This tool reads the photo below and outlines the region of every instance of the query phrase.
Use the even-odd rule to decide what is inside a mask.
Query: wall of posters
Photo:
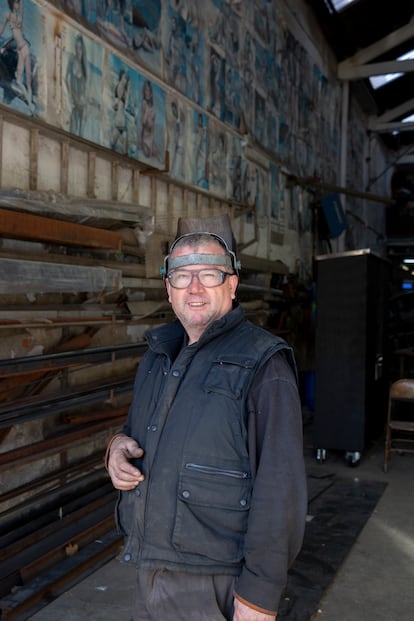
[[[55,2],[27,0],[10,5],[8,1],[0,0],[0,102],[24,113],[57,125],[66,131],[160,170],[164,169],[168,149],[171,177],[219,196],[241,202],[257,210],[262,226],[270,216],[273,228],[281,234],[288,228],[298,230],[298,218],[291,214],[288,223],[273,192],[283,184],[282,167],[302,176],[318,174],[329,182],[335,182],[339,156],[339,88],[334,79],[330,79],[289,28],[283,14],[283,5],[265,0],[246,2],[227,0],[59,0]],[[245,144],[269,161],[260,167],[246,155]]]

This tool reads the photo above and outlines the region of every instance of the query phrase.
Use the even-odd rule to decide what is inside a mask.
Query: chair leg
[[[391,406],[392,408],[391,398],[389,398],[387,418],[386,429],[385,443],[384,458],[384,472],[386,473],[388,470],[388,463],[390,459],[391,449],[391,426],[390,428]]]

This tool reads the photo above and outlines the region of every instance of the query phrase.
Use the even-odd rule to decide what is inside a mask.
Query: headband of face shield
[[[176,239],[171,246],[169,253],[164,260],[164,265],[160,270],[161,275],[165,279],[170,271],[190,265],[210,265],[225,268],[238,275],[238,271],[241,266],[234,252],[230,250],[227,244],[223,238],[210,232],[201,231],[196,233],[188,233],[181,236]],[[214,254],[192,253],[171,258],[171,255],[178,242],[194,236],[195,235],[208,235],[219,243],[227,253],[225,254]]]

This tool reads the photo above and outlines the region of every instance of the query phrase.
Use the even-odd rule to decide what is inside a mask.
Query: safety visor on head
[[[164,260],[164,265],[160,271],[163,278],[166,278],[167,274],[173,270],[191,265],[209,265],[222,268],[226,268],[237,275],[240,268],[240,263],[236,258],[235,253],[230,249],[223,238],[213,233],[201,231],[196,233],[187,233],[177,238],[170,247],[169,253]],[[170,257],[173,251],[179,241],[195,236],[193,235],[208,235],[219,243],[227,254],[199,253],[191,253],[174,257]]]

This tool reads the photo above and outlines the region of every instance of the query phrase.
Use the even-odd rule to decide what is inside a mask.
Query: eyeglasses
[[[201,285],[207,288],[213,288],[222,285],[227,277],[231,275],[227,272],[212,268],[196,271],[184,270],[178,269],[170,272],[167,276],[169,283],[173,288],[184,289],[190,286],[195,276]]]

